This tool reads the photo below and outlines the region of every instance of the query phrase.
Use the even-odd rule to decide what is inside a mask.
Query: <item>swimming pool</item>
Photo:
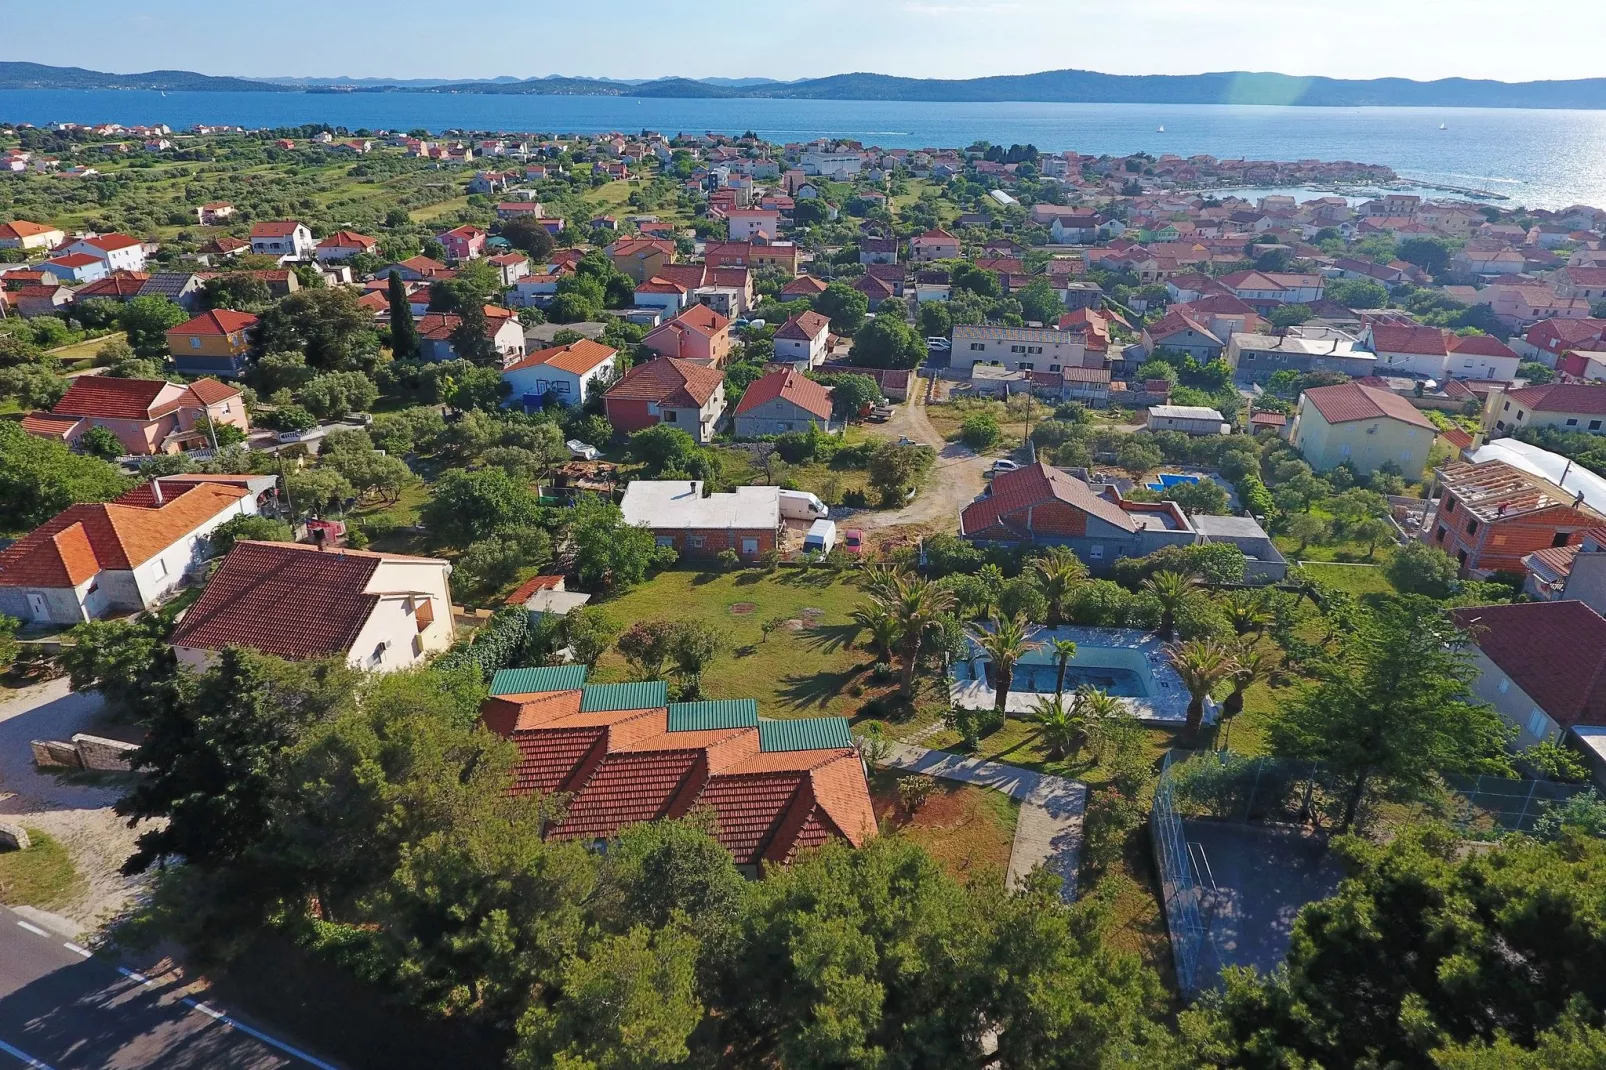
[[[1202,476],[1176,473],[1162,473],[1157,478],[1157,482],[1146,483],[1147,489],[1159,492],[1180,484],[1196,484],[1201,481]]]
[[[1149,694],[1139,672],[1128,668],[1096,664],[1082,665],[1067,664],[1064,687],[1067,696],[1083,686],[1090,686],[1118,697],[1141,698]],[[1058,677],[1057,665],[1023,664],[1017,667],[1012,683],[1012,689],[1043,694],[1053,694]]]

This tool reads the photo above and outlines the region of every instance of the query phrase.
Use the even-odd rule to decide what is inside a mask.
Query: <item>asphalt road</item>
[[[333,1064],[322,1061],[206,1002],[203,995],[190,995],[191,984],[173,975],[150,979],[48,932],[8,909],[0,909],[0,1070],[22,1067],[50,1070],[173,1068],[177,1070],[338,1070]]]

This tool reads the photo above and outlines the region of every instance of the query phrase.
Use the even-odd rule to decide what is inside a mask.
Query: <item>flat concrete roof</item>
[[[780,525],[780,489],[776,487],[737,487],[734,492],[706,494],[703,482],[682,480],[662,481],[637,480],[629,484],[621,503],[625,523],[656,530],[709,529],[778,529]]]
[[[1263,539],[1268,537],[1267,533],[1253,517],[1209,515],[1194,515],[1192,520],[1195,530],[1207,538],[1246,538]]]

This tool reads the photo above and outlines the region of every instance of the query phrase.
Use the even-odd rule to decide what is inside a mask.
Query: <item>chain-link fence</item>
[[[1162,890],[1162,897],[1178,986],[1185,999],[1191,1000],[1198,995],[1202,979],[1216,976],[1213,953],[1209,947],[1208,932],[1200,917],[1201,890],[1194,878],[1192,866],[1175,800],[1175,784],[1172,771],[1174,755],[1167,753],[1151,805],[1151,839]]]
[[[1508,779],[1484,776],[1466,777],[1447,775],[1444,781],[1467,803],[1454,818],[1454,823],[1471,834],[1483,830],[1496,834],[1506,831],[1531,832],[1537,819],[1551,806],[1560,804],[1589,789],[1588,785],[1568,784],[1536,780]]]

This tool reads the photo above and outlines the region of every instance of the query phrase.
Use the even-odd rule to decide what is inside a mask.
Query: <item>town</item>
[[[300,1066],[1580,1066],[1600,1042],[1600,888],[1606,872],[1606,209],[1547,211],[1412,186],[1380,164],[1042,152],[1031,144],[903,148],[706,133],[575,133],[0,124],[0,738],[0,895],[27,934],[55,933],[145,968],[158,945],[181,982],[210,971],[273,1027],[249,1034]],[[339,978],[325,1004],[284,1002],[293,977]]]

